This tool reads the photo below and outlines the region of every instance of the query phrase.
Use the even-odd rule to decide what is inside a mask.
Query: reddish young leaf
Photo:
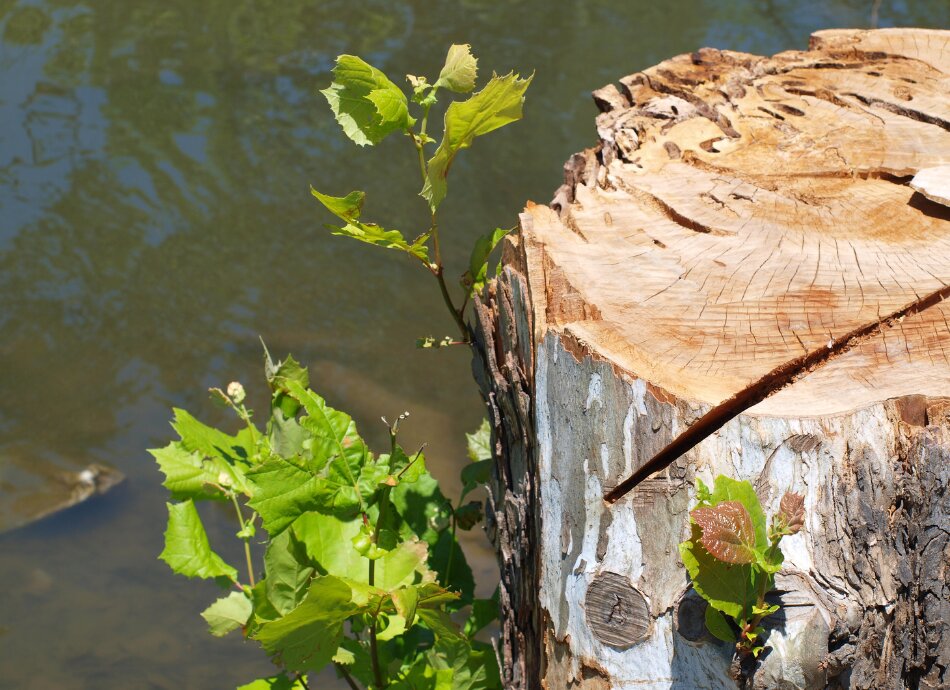
[[[696,508],[691,513],[692,518],[702,531],[701,544],[715,558],[726,563],[745,564],[754,562],[755,535],[752,520],[747,509],[739,501],[724,501],[713,507]]]
[[[789,530],[790,534],[795,534],[800,531],[804,524],[804,496],[793,492],[786,492],[781,499],[780,504],[779,518]]]

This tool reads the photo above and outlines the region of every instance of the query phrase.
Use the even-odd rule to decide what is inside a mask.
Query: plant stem
[[[248,538],[242,538],[244,545],[249,583],[250,587],[254,587],[255,585],[251,552]],[[246,526],[235,491],[228,491],[235,508],[242,532]]]
[[[356,683],[344,665],[335,662],[335,666],[337,670],[347,683],[349,687],[353,690],[360,690],[359,686]]]
[[[374,615],[370,628],[370,635],[371,657],[375,683],[379,689],[386,687],[379,661],[377,637],[377,627],[379,612],[379,607]],[[374,531],[373,540],[374,545],[377,544],[387,510],[391,488],[387,486],[381,490],[379,502],[379,513]],[[375,560],[370,559],[369,564],[368,585],[373,588],[375,582]],[[393,447],[395,446],[395,437],[391,434]]]
[[[298,682],[302,685],[305,690],[310,690],[305,677],[303,674],[298,674],[297,677]]]

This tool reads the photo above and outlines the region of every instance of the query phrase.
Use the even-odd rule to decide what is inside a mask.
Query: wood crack
[[[841,338],[829,340],[827,346],[788,361],[772,370],[725,401],[715,406],[623,481],[605,494],[605,500],[612,504],[624,496],[645,479],[669,466],[684,454],[717,431],[730,421],[750,408],[880,333],[886,328],[900,324],[905,317],[914,315],[940,303],[950,295],[950,285],[945,285],[939,289],[882,318],[854,329]]]

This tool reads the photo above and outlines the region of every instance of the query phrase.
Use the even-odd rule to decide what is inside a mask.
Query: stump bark
[[[709,482],[718,474],[750,480],[770,515],[787,489],[806,495],[806,528],[782,542],[786,560],[776,582],[783,612],[768,620],[768,651],[746,685],[758,688],[950,688],[950,306],[950,188],[950,32],[905,29],[873,31],[826,30],[813,35],[809,50],[764,57],[710,49],[679,56],[595,92],[599,143],[565,165],[565,183],[550,206],[528,205],[519,235],[506,243],[501,273],[477,305],[475,371],[490,410],[497,460],[488,522],[501,562],[502,655],[506,688],[735,688],[728,672],[733,651],[704,630],[704,603],[691,589],[676,546],[687,537],[696,477]]]

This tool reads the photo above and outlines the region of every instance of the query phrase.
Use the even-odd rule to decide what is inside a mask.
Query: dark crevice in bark
[[[880,319],[857,328],[837,339],[829,341],[828,345],[787,362],[774,369],[724,402],[716,405],[685,431],[619,484],[606,493],[605,500],[614,503],[648,477],[664,469],[677,459],[738,415],[871,338],[876,336],[884,329],[897,323],[905,317],[911,316],[939,303],[950,295],[950,286],[945,286],[910,304]]]

